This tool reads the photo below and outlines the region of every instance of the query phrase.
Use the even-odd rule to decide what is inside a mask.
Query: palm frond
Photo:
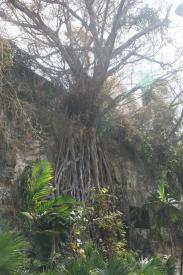
[[[33,223],[34,221],[34,217],[32,213],[23,211],[19,213],[20,218],[25,222],[29,224]]]
[[[56,209],[60,209],[60,211],[61,213],[68,212],[64,210],[71,209],[76,202],[74,198],[73,198],[69,196],[63,195],[58,197],[57,197],[50,200],[45,200],[43,201],[41,206],[39,207],[42,207],[42,212],[48,210],[46,209],[51,209],[55,208]]]
[[[77,274],[81,275],[102,274],[102,272],[105,266],[105,262],[103,258],[99,252],[91,245],[88,245],[85,250],[85,257],[81,257],[78,259],[76,259],[67,263],[65,267],[65,271],[61,274],[64,275],[77,275]]]
[[[113,274],[118,275],[126,275],[130,274],[130,269],[126,262],[124,260],[120,259],[114,259],[110,260],[103,272],[102,271],[101,275],[109,275]]]
[[[43,201],[43,198],[44,200],[47,195],[48,197],[50,192],[49,183],[53,177],[53,170],[49,162],[42,160],[34,165],[32,169],[31,179],[30,184],[30,191],[32,198],[33,203],[37,204],[36,205]]]
[[[165,267],[159,257],[155,257],[153,258],[145,260],[147,261],[142,261],[139,266],[139,272],[138,270],[137,274],[152,275],[165,275]]]
[[[167,275],[175,275],[175,261],[174,261],[173,257],[169,257],[169,259],[167,261],[165,266],[166,272]]]
[[[11,274],[16,271],[22,266],[24,259],[24,252],[26,244],[21,237],[13,233],[9,232],[5,232],[0,235],[0,274]]]

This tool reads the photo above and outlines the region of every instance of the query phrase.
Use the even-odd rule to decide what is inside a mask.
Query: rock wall
[[[5,73],[1,79],[0,87],[3,87],[0,92],[0,229],[9,223],[16,225],[17,190],[19,177],[25,167],[40,159],[47,158],[43,147],[43,143],[40,138],[37,132],[35,123],[34,128],[29,119],[32,119],[35,114],[35,107],[32,99],[32,95],[35,91],[33,86],[38,80],[37,76],[25,68],[19,66],[11,69]],[[44,88],[44,83],[39,80],[40,84],[36,88],[41,91],[40,87]],[[8,81],[14,85],[15,85],[13,91],[11,85],[5,85]],[[9,99],[6,101],[6,96]]]
[[[38,140],[32,135],[25,132],[16,123],[13,125],[6,115],[1,109],[0,124],[0,187],[0,228],[4,226],[4,224],[15,222],[16,213],[17,197],[17,190],[18,178],[21,173],[25,167],[29,165],[33,162],[39,159],[44,157],[42,152],[42,148],[39,140]],[[2,124],[4,125],[2,128]]]

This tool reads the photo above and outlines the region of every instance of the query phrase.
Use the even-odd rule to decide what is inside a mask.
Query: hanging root
[[[82,129],[77,126],[68,126],[68,130],[64,133],[59,142],[59,151],[57,160],[57,164],[55,170],[55,184],[57,196],[61,193],[67,193],[79,200],[85,201],[89,190],[94,186],[97,191],[102,187],[111,183],[111,179],[109,162],[102,147],[102,145],[98,137],[97,137],[95,129]]]

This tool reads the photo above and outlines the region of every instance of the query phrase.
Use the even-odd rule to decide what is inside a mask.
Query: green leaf
[[[17,272],[19,268],[23,265],[24,257],[24,252],[26,245],[25,241],[18,235],[14,233],[10,232],[5,232],[0,234],[0,274],[12,274],[13,272]]]
[[[175,275],[175,262],[173,258],[174,257],[169,257],[167,261],[165,266],[167,275]]]
[[[165,186],[164,182],[160,182],[159,188],[158,192],[160,201],[162,202],[166,202]]]
[[[33,222],[34,219],[31,213],[27,212],[20,212],[19,214],[22,218],[26,218],[29,222]]]
[[[32,171],[30,185],[30,191],[32,198],[33,203],[37,206],[39,207],[39,203],[48,196],[49,196],[50,192],[49,182],[53,179],[53,171],[51,166],[49,163],[49,162],[42,160],[33,166]]]

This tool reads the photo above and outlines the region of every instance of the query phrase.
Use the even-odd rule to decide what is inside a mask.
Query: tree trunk
[[[180,260],[180,275],[183,275],[183,248],[182,248]]]
[[[54,257],[56,252],[56,236],[54,233],[52,237],[51,248],[51,252],[50,257],[52,263],[54,261]]]

